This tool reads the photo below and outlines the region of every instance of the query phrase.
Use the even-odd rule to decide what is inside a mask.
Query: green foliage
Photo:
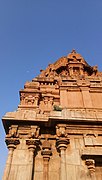
[[[56,105],[53,106],[54,110],[55,111],[62,111],[62,108]]]

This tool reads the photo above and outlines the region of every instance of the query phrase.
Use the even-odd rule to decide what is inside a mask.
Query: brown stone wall
[[[72,91],[62,90],[60,93],[61,106],[65,108],[66,107],[67,108],[76,107],[81,108],[79,107],[83,108],[84,107],[83,103],[83,99],[82,94],[80,91]]]
[[[101,108],[102,106],[102,93],[100,92],[95,92],[93,93],[94,92],[90,93],[92,101],[92,103],[93,107],[97,108]]]

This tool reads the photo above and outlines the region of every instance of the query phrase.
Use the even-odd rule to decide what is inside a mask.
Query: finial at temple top
[[[71,53],[76,54],[76,50],[74,48],[71,52]]]

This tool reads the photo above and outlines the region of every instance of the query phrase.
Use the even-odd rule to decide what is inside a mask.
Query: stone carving
[[[31,94],[22,93],[21,91],[20,96],[20,105],[28,105],[32,106],[30,105],[34,106],[38,106],[39,94],[33,94],[29,93]]]
[[[39,132],[40,128],[37,126],[31,126],[30,133],[29,134],[29,138],[38,138],[39,136]]]
[[[18,125],[11,125],[11,127],[9,127],[9,132],[6,136],[6,138],[11,137],[15,138],[18,137]]]
[[[25,98],[25,104],[30,105],[34,105],[35,98],[31,95],[30,95],[26,97]]]
[[[102,135],[98,136],[98,134],[88,133],[90,134],[84,134],[84,142],[86,147],[96,147],[97,146],[102,147]]]
[[[31,127],[28,137],[29,139],[26,140],[26,143],[29,147],[28,148],[33,146],[33,148],[37,148],[38,144],[39,146],[40,141],[38,137],[39,137],[39,132],[40,128],[37,126],[31,126]]]
[[[56,128],[56,133],[57,137],[56,138],[56,146],[59,151],[61,151],[61,149],[66,149],[68,144],[69,144],[70,140],[68,136],[67,130],[66,129],[66,125],[64,124],[60,124],[62,125],[57,125]]]
[[[46,139],[43,143],[42,145],[42,149],[41,153],[43,157],[43,180],[48,180],[49,178],[49,163],[50,157],[52,154],[51,146],[50,142]]]
[[[10,146],[14,145],[12,146],[16,148],[16,144],[17,146],[20,142],[18,138],[6,138],[5,141],[8,147],[12,147]]]
[[[6,166],[4,172],[3,180],[5,180],[9,179],[9,177],[11,169],[12,161],[13,157],[13,153],[16,148],[16,146],[20,143],[19,139],[10,137],[8,139],[7,137],[5,141],[9,150],[8,155]]]
[[[47,140],[45,140],[42,145],[42,149],[41,154],[42,154],[44,158],[48,158],[49,159],[52,154],[51,147],[51,145],[49,141]]]
[[[11,125],[11,127],[9,127],[9,132],[6,136],[5,141],[8,147],[8,148],[12,146],[13,146],[15,149],[17,144],[18,145],[20,143],[19,138],[18,129],[18,125]]]
[[[40,143],[39,139],[27,139],[26,142],[27,146],[28,144],[29,155],[29,159],[28,172],[28,176],[27,174],[28,179],[33,179],[34,177],[34,171],[33,173],[34,167],[33,168],[35,160],[36,153],[39,148],[39,143]]]
[[[72,50],[72,51],[67,57],[63,57],[61,58],[53,64],[51,64],[47,67],[45,71],[43,70],[39,76],[42,77],[55,77],[55,73],[58,76],[63,76],[68,77],[66,76],[74,77],[72,76],[79,77],[80,79],[80,75],[82,75],[87,76],[95,74],[96,76],[96,74],[98,70],[97,71],[97,66],[92,67],[85,61],[83,57],[74,50]]]
[[[64,180],[62,179],[67,180],[66,167],[66,152],[67,146],[69,143],[69,139],[66,127],[66,124],[58,124],[56,127],[56,136],[57,134],[56,141],[56,146],[57,150],[59,153],[61,158],[60,165],[60,179],[62,180]]]
[[[86,159],[86,164],[91,174],[94,172],[95,172],[95,161],[92,159]]]
[[[25,93],[21,93],[20,96],[20,102],[22,105],[25,104]]]
[[[33,118],[33,121],[36,117],[36,111],[32,110],[33,109],[27,110],[29,109],[25,110],[22,110],[18,109],[17,111],[11,112],[6,113],[5,117],[7,118],[14,119],[22,120],[25,119],[25,120],[29,119],[27,120],[31,119],[32,120]]]
[[[53,97],[51,96],[45,96],[43,97],[42,108],[43,112],[46,111],[44,112],[48,111],[51,111],[53,108]]]
[[[27,139],[26,142],[27,146],[28,144],[28,149],[34,148],[32,149],[36,150],[36,149],[39,145],[40,142],[39,139]]]
[[[83,57],[74,50],[72,50],[72,52],[65,57],[62,57],[52,64],[49,64],[47,68],[45,70],[41,70],[41,71],[40,75],[35,78],[30,82],[26,82],[23,90],[20,91],[20,105],[17,107],[20,109],[25,109],[23,110],[30,109],[31,106],[33,110],[37,112],[37,114],[46,114],[51,113],[49,112],[53,110],[53,105],[55,105],[62,106],[60,98],[60,94],[61,90],[67,88],[68,91],[75,91],[82,91],[86,90],[88,91],[89,90],[84,87],[88,87],[90,92],[94,89],[95,91],[95,87],[99,87],[99,85],[101,89],[102,83],[91,83],[91,80],[95,81],[95,78],[99,80],[101,76],[101,74],[98,70],[97,66],[93,66],[93,67],[88,64]],[[90,108],[91,106],[91,102],[89,106]],[[71,86],[72,83],[73,89]],[[75,90],[74,86],[75,87],[77,88]],[[70,81],[73,80],[73,82]]]
[[[56,128],[56,133],[57,137],[68,137],[67,130],[66,129],[66,125],[64,124],[60,124],[62,125],[57,125]]]

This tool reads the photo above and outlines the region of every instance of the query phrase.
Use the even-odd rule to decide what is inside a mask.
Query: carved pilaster
[[[44,99],[44,103],[47,108],[48,102],[48,97],[45,96]]]
[[[53,97],[49,97],[48,106],[49,110],[53,109],[52,108],[53,102]]]
[[[10,173],[12,162],[13,156],[13,152],[16,147],[20,142],[18,138],[6,138],[5,141],[9,150],[8,155],[8,156],[5,169],[4,172],[3,180],[8,180]]]
[[[56,145],[57,149],[61,152],[61,150],[66,150],[67,146],[69,142],[69,138],[68,138],[60,137],[62,138],[57,138],[56,141]]]
[[[29,180],[33,179],[34,171],[34,165],[35,157],[35,153],[39,145],[39,139],[27,139],[26,142],[27,146],[28,144],[29,154],[29,158],[28,171],[28,175],[27,180]]]
[[[95,161],[92,159],[86,159],[86,164],[89,170],[91,176],[93,180],[96,180],[95,173]]]
[[[61,161],[60,160],[61,165],[60,163],[61,169],[60,180],[67,180],[66,164],[66,150],[67,146],[69,143],[69,139],[66,129],[66,125],[65,125],[61,124],[63,125],[58,125],[56,128],[56,134],[57,136],[56,141],[56,145],[57,149],[60,153]]]
[[[20,104],[24,105],[25,103],[25,93],[21,93],[20,96]]]
[[[35,106],[38,106],[39,95],[36,95],[35,98]]]
[[[66,125],[64,124],[59,124],[61,125],[57,125],[56,128],[56,136],[57,134],[56,141],[56,146],[59,151],[61,151],[61,149],[62,149],[66,150],[67,146],[68,145],[70,140],[68,136],[68,134],[66,130]]]
[[[42,149],[41,153],[43,157],[43,180],[49,180],[49,164],[50,156],[52,155],[51,146],[51,145],[48,140],[46,140],[43,142]]]
[[[34,165],[35,157],[35,153],[37,150],[39,146],[40,140],[38,139],[39,135],[39,127],[37,126],[31,126],[31,130],[29,135],[29,139],[26,140],[26,144],[28,145],[29,153],[29,158],[28,171],[28,175],[27,180],[29,180],[33,179],[34,171]]]
[[[28,139],[27,138],[26,143],[28,146],[29,151],[31,148],[32,150],[33,148],[34,152],[39,145],[39,141],[40,143],[39,139]]]

